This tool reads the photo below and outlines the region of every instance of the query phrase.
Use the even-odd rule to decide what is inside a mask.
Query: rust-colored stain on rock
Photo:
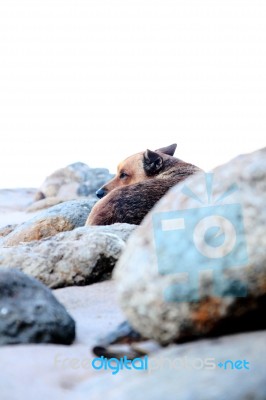
[[[222,299],[216,298],[208,298],[201,301],[191,313],[191,319],[195,327],[196,331],[201,332],[205,332],[210,330],[214,326],[216,321],[221,317],[221,311]]]

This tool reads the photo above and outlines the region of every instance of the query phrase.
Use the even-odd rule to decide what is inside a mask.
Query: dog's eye
[[[120,179],[124,179],[129,176],[124,172],[123,171],[120,175]]]

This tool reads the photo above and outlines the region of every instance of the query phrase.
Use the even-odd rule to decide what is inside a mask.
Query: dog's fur
[[[134,224],[140,224],[142,220],[145,216],[155,204],[170,188],[190,175],[200,170],[199,168],[174,157],[173,156],[176,148],[176,144],[153,151],[148,150],[136,154],[128,158],[118,165],[117,175],[109,182],[96,192],[99,197],[103,197],[93,208],[87,220],[86,225],[107,225],[119,222],[124,222]]]

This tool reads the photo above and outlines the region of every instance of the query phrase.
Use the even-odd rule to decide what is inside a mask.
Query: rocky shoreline
[[[197,198],[204,198],[206,187],[206,175],[199,174],[186,180],[186,184],[179,184],[166,194],[139,227],[126,224],[118,224],[102,227],[83,226],[95,200],[94,191],[112,176],[107,169],[91,169],[82,163],[76,163],[53,173],[38,189],[0,190],[0,336],[1,396],[4,400],[43,397],[71,399],[97,399],[108,394],[109,399],[129,399],[142,396],[147,399],[241,399],[245,398],[266,399],[266,376],[263,365],[266,354],[266,326],[265,319],[266,297],[266,209],[266,148],[254,153],[238,157],[227,164],[215,169],[212,196],[221,200],[224,193],[233,194],[233,200],[222,202],[222,207],[230,211],[227,217],[237,231],[237,242],[230,238],[230,242],[236,243],[235,260],[240,260],[237,268],[229,269],[232,259],[224,256],[218,267],[219,296],[215,291],[210,273],[202,276],[200,293],[198,279],[189,269],[185,254],[193,255],[193,264],[203,271],[207,269],[204,259],[193,250],[191,241],[183,233],[178,246],[169,232],[161,238],[163,246],[156,246],[156,234],[161,232],[161,217],[170,212],[190,210],[190,221],[200,219],[194,199],[187,196],[188,188],[192,188]],[[121,370],[115,377],[110,371],[93,369],[91,362],[95,356],[91,350],[101,337],[114,330],[126,318],[148,341],[134,345],[144,349],[149,358],[150,366],[149,371],[133,371]],[[241,368],[222,369],[225,360],[242,361]],[[176,275],[184,272],[184,265],[193,279],[189,286]],[[161,256],[168,269],[163,271],[157,266]],[[168,360],[168,364],[158,364],[160,359]],[[207,251],[206,243],[199,243],[203,250]],[[178,358],[182,366],[172,364]],[[239,196],[236,200],[234,196],[236,186]],[[205,365],[208,358],[212,358],[212,364]],[[114,267],[114,279],[110,279]]]

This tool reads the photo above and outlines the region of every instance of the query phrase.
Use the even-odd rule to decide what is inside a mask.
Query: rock
[[[38,279],[51,288],[55,288],[74,285],[83,285],[109,278],[112,270],[121,253],[125,246],[125,242],[136,226],[125,224],[116,224],[106,227],[101,226],[95,227],[86,227],[78,228],[68,232],[62,232],[52,237],[41,240],[12,247],[2,247],[0,255],[0,265],[12,267],[16,267],[22,271]]]
[[[241,400],[245,399],[266,400],[266,383],[265,364],[266,350],[265,331],[253,333],[234,335],[213,340],[204,340],[192,343],[175,346],[162,350],[148,358],[148,370],[120,370],[116,375],[112,375],[113,370],[98,371],[99,375],[92,379],[87,379],[72,388],[72,397],[80,400],[88,398],[94,400],[106,397],[110,400],[132,400],[137,398],[158,400],[165,399],[191,400],[195,399],[204,400]]]
[[[108,169],[104,168],[90,168],[86,176],[86,180],[82,183],[79,186],[77,193],[79,196],[95,196],[95,192],[103,185],[114,177],[114,174],[110,174]]]
[[[64,200],[58,197],[54,196],[55,197],[50,197],[41,199],[31,204],[26,210],[26,212],[30,213],[31,212],[35,212],[44,209],[49,208],[56,205],[61,203],[65,201]]]
[[[171,189],[157,204],[152,212],[148,214],[142,225],[131,237],[125,251],[117,264],[114,274],[117,281],[120,303],[129,321],[136,330],[146,337],[154,339],[163,344],[172,342],[190,340],[195,337],[212,336],[233,332],[266,328],[265,310],[266,300],[266,236],[265,232],[266,220],[266,148],[251,154],[241,156],[214,170],[213,183],[211,174],[198,174]]]
[[[122,321],[113,331],[109,332],[102,337],[98,339],[92,349],[94,354],[98,357],[102,356],[106,358],[120,358],[125,356],[131,360],[135,358],[141,357],[148,354],[145,350],[135,346],[135,344],[141,342],[142,346],[146,339],[133,329],[127,321]]]
[[[47,197],[56,197],[65,201],[74,199],[83,196],[96,198],[95,193],[102,185],[111,179],[113,175],[109,173],[108,169],[102,168],[90,168],[85,164],[81,162],[77,162],[69,165],[56,171],[47,177],[36,194],[35,199],[37,201],[41,200]]]
[[[2,237],[6,236],[14,230],[18,225],[16,224],[9,224],[11,225],[7,225],[1,228],[0,229],[0,237]]]
[[[88,215],[92,207],[95,203],[95,200],[75,200],[73,201],[68,201],[50,208],[41,213],[40,213],[33,218],[20,225],[9,234],[3,238],[0,244],[4,246],[15,246],[22,242],[28,242],[42,239],[46,237],[53,236],[60,232],[72,230],[73,228],[84,226]]]
[[[6,269],[0,268],[0,345],[23,343],[52,343],[71,344],[75,337],[75,322],[66,311],[63,305],[58,302],[49,289],[36,280],[14,269]]]

